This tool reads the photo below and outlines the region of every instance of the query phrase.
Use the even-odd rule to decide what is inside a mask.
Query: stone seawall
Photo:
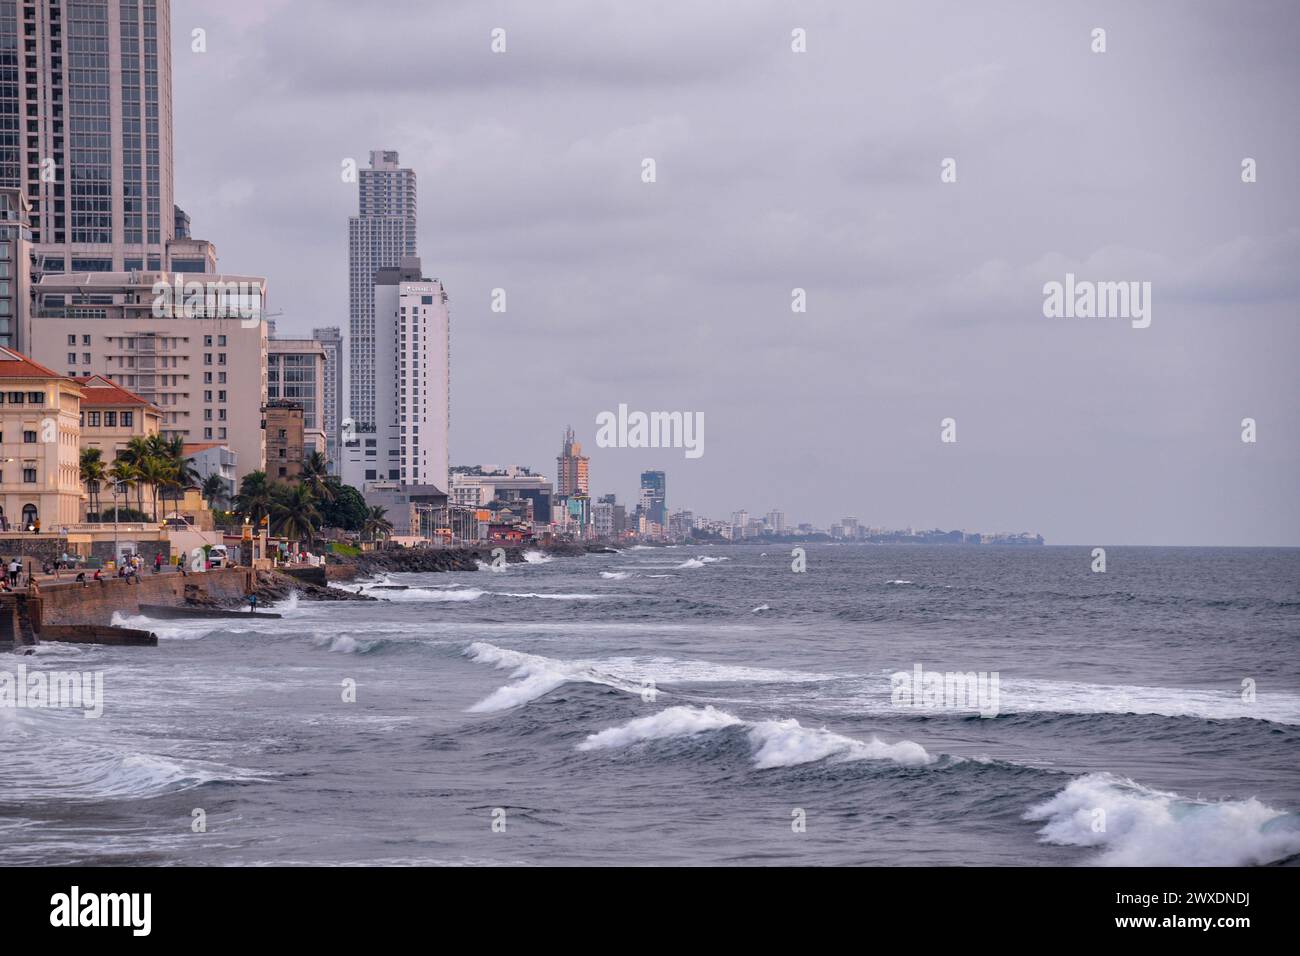
[[[41,587],[41,621],[59,625],[107,625],[116,611],[131,615],[138,614],[140,604],[182,606],[189,597],[200,601],[237,602],[247,593],[252,572],[241,567],[184,575],[174,572],[153,575],[146,571],[135,584],[116,578],[88,582],[84,587],[76,583],[46,584]]]

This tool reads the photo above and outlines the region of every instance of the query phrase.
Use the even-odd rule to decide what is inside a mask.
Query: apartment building
[[[0,530],[40,530],[48,533],[80,521],[82,494],[79,463],[79,422],[82,388],[78,383],[10,349],[0,348]]]

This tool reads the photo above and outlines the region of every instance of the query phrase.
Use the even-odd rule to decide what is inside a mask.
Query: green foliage
[[[336,478],[330,478],[329,483],[333,493],[333,500],[318,502],[317,506],[322,518],[322,526],[353,532],[359,532],[363,529],[368,512],[363,496],[355,487],[343,484]]]

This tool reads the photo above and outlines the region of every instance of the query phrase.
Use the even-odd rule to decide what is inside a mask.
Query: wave
[[[598,660],[562,660],[508,649],[486,642],[474,642],[465,647],[464,654],[474,661],[513,671],[518,683],[501,688],[469,709],[477,712],[503,710],[532,701],[567,683],[595,683],[638,694],[648,686],[702,683],[791,684],[819,682],[831,679],[827,674],[778,670],[669,658],[610,658]]]
[[[883,742],[874,736],[866,742],[843,736],[822,728],[805,728],[796,719],[746,721],[710,705],[703,708],[681,705],[591,735],[577,745],[579,750],[619,748],[647,740],[691,736],[732,727],[744,727],[751,746],[754,765],[759,769],[790,767],[819,761],[842,762],[864,760],[881,760],[908,766],[924,766],[935,761],[922,746],[911,741]]]
[[[484,642],[474,642],[463,652],[475,662],[489,664],[500,669],[510,669],[517,682],[499,689],[469,708],[470,712],[493,712],[512,708],[536,699],[569,682],[582,682],[600,684],[631,692],[639,692],[641,688],[613,675],[602,673],[590,664],[579,662],[568,662],[506,649]]]
[[[729,557],[718,557],[701,555],[676,565],[677,568],[688,569],[694,569],[703,567],[707,564],[716,563],[729,560]]]
[[[630,576],[629,572],[621,571],[614,572],[606,571],[601,571],[600,576],[601,578],[613,580],[622,580],[626,579]]]
[[[766,611],[771,610],[770,605],[762,604],[752,609],[750,613],[757,613]]]
[[[1092,773],[1071,781],[1060,793],[1024,812],[1025,820],[1045,823],[1039,832],[1044,843],[1101,849],[1091,863],[1116,866],[1233,866],[1270,864],[1300,854],[1300,815],[1270,808],[1257,799],[1214,801],[1186,797],[1174,792],[1156,790],[1110,773]]]
[[[893,585],[910,585],[914,583],[914,582],[910,580],[900,579],[896,579],[885,582],[886,584]]]
[[[530,564],[542,564],[551,562],[553,557],[537,550],[528,550],[523,553],[523,560]]]
[[[476,563],[478,570],[496,573],[504,573],[507,569],[507,564],[503,562],[499,564],[494,562],[488,562],[481,559],[476,559]]]

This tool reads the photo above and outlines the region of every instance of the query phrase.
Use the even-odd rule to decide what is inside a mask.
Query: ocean
[[[617,554],[549,557],[468,573],[388,575],[379,602],[287,603],[282,620],[121,621],[158,632],[157,649],[42,645],[35,656],[0,660],[0,667],[102,673],[103,717],[88,719],[78,710],[0,708],[0,864],[839,865],[1259,865],[1297,862],[1300,848],[1300,550],[1107,548],[1107,572],[1092,573],[1089,547],[807,546],[805,573],[792,572],[791,546],[632,548]]]

